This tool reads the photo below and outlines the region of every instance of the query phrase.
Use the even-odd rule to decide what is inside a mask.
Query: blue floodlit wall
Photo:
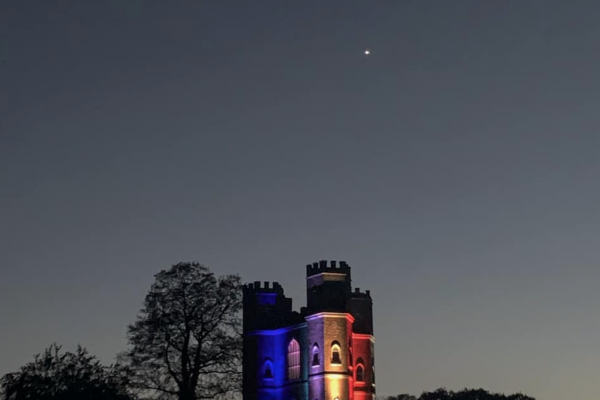
[[[257,376],[258,400],[308,400],[308,384],[307,379],[308,375],[307,360],[309,355],[306,334],[307,330],[306,323],[274,330],[257,331],[252,334],[256,336],[257,354],[257,360],[259,364],[259,370]],[[297,340],[300,346],[301,358],[301,378],[291,382],[287,380],[287,351],[289,343],[293,339]],[[265,363],[270,363],[272,367],[272,378],[265,377]]]

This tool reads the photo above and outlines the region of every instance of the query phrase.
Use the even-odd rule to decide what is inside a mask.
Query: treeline
[[[424,392],[419,397],[407,394],[401,394],[394,396],[378,396],[378,400],[535,400],[535,398],[520,393],[508,395],[496,393],[491,393],[482,389],[465,389],[456,392],[446,390],[444,387],[431,392]]]

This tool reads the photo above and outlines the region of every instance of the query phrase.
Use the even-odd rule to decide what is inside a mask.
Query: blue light
[[[277,293],[257,293],[257,300],[259,305],[275,305],[277,296]]]

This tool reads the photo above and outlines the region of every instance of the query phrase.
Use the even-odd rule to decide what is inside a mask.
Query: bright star
[[[365,56],[366,55],[370,55],[370,49],[369,51],[368,49],[364,51]]]

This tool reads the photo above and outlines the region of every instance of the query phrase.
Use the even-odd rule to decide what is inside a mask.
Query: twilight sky
[[[3,1],[0,9],[0,375],[16,369],[55,340],[71,350],[79,342],[108,362],[126,346],[126,325],[134,320],[155,273],[181,260],[198,260],[220,273],[240,273],[245,280],[280,281],[299,309],[304,302],[304,265],[320,259],[346,260],[353,268],[353,285],[373,291],[379,394],[415,393],[443,386],[450,388],[477,387],[506,392],[522,391],[543,400],[587,400],[596,397],[600,359],[600,184],[600,50],[600,2],[535,0],[411,1],[294,0],[290,1],[80,1]]]

